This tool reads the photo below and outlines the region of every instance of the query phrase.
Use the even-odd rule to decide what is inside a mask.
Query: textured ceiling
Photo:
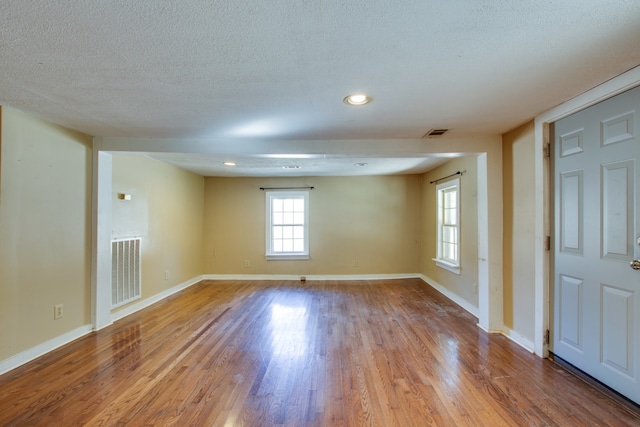
[[[501,134],[540,113],[640,64],[640,6],[637,0],[349,0],[194,0],[78,1],[74,0],[0,1],[0,103],[94,136],[246,141],[384,139],[416,139],[432,128],[448,128],[451,135]],[[372,105],[351,108],[341,101],[347,94],[364,91],[374,97]]]

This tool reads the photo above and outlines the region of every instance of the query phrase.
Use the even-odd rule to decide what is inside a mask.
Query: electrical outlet
[[[245,268],[249,268],[250,266],[250,262],[249,260],[245,260],[244,263]]]
[[[58,305],[54,305],[54,321],[63,317],[63,304],[56,304]]]
[[[358,267],[359,265],[358,260],[354,260],[353,265],[354,267]]]
[[[164,274],[165,278],[165,282],[167,280],[169,280],[169,271],[167,271],[169,270],[165,271],[165,276]]]

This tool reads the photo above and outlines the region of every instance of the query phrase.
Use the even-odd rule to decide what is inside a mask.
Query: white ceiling
[[[237,155],[229,156],[201,154],[173,153],[155,153],[148,156],[204,176],[224,176],[228,177],[255,176],[269,177],[278,176],[346,176],[369,175],[412,174],[422,173],[450,160],[451,156],[443,157],[434,155],[426,157],[392,157],[388,155],[368,157],[346,154],[328,156],[324,155],[277,155],[269,156]],[[223,165],[228,161],[234,161],[237,166],[230,167]]]
[[[248,141],[302,141],[416,139],[432,128],[447,128],[453,136],[501,134],[547,110],[640,64],[640,5],[637,0],[297,0],[154,0],[81,2],[76,0],[0,1],[0,103],[94,136],[238,141],[238,145]],[[333,156],[304,159],[306,174],[339,174],[339,166],[366,161],[368,173],[414,173],[438,163],[426,157],[418,160],[371,153],[342,158]],[[184,154],[172,155],[153,155],[204,174],[228,174],[216,156],[206,159]],[[248,174],[278,174],[282,160],[238,156]],[[374,97],[372,105],[351,108],[341,101],[346,95],[363,91]]]

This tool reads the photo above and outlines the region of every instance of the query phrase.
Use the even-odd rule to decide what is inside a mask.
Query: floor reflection
[[[448,366],[457,377],[459,368],[459,361],[462,356],[459,352],[458,348],[459,344],[458,340],[454,338],[449,338],[445,341],[444,352],[448,365]]]
[[[113,361],[121,360],[126,358],[130,364],[136,364],[140,361],[141,357],[140,347],[142,338],[139,324],[126,327],[112,336],[111,348]]]
[[[272,354],[276,356],[299,357],[306,355],[307,345],[306,329],[307,325],[307,310],[304,304],[292,305],[286,305],[275,303],[271,304],[272,350]]]

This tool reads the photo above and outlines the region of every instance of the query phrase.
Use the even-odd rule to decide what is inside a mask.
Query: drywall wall
[[[422,176],[422,240],[421,273],[464,300],[473,307],[478,307],[478,211],[477,156],[456,158],[430,171]],[[460,275],[438,266],[433,260],[436,256],[437,229],[436,224],[437,215],[436,204],[436,184],[430,184],[431,181],[456,173],[458,171],[464,171],[460,178],[460,260],[461,264]]]
[[[91,137],[41,120],[13,109],[2,107],[0,204],[0,361],[45,342],[90,324],[91,168]],[[55,304],[63,304],[63,317],[54,321],[54,308]]]
[[[354,275],[375,274],[397,274],[418,273],[420,265],[420,220],[421,210],[420,197],[421,177],[417,175],[353,177],[263,178],[205,178],[205,269],[208,274]],[[310,260],[265,261],[265,193],[259,187],[288,187],[293,186],[315,186],[310,195]]]
[[[504,273],[503,277],[504,299],[504,319],[505,327],[532,341],[534,337],[534,290],[535,218],[534,144],[534,122],[529,122],[503,135],[503,164],[504,230]]]
[[[112,238],[142,237],[142,300],[151,297],[176,285],[195,278],[203,274],[203,242],[204,178],[200,176],[142,155],[114,154],[112,158]],[[131,200],[122,200],[118,198],[118,193],[131,195]]]

